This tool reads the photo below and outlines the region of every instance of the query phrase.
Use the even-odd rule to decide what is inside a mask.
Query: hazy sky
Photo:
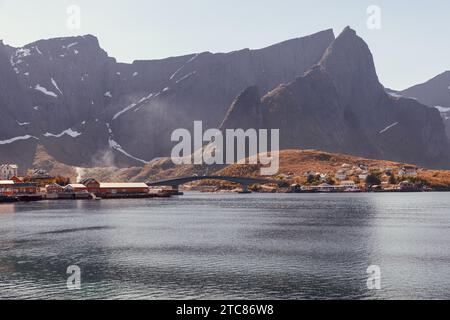
[[[205,51],[224,52],[247,48],[259,48],[288,39],[309,34],[332,27],[337,35],[347,24],[355,29],[368,43],[373,53],[380,78],[385,86],[399,90],[424,81],[450,68],[450,0],[411,1],[401,0],[317,0],[313,1],[295,0],[120,0],[0,0],[0,39],[11,45],[20,46],[38,39],[90,33],[97,36],[102,47],[121,62],[130,62],[136,59],[151,59]],[[71,5],[78,5],[81,10],[81,28],[73,31],[67,27],[67,8]],[[367,28],[367,7],[377,5],[381,10],[381,30]]]

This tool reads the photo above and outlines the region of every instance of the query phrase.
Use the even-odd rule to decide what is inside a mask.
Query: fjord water
[[[448,193],[376,194],[254,194],[250,195],[189,193],[182,197],[164,199],[41,202],[0,205],[0,298],[7,299],[301,299],[441,299],[450,298],[450,198]],[[67,289],[67,268],[72,264],[81,268],[81,290],[71,291]],[[381,269],[381,290],[368,290],[366,269],[371,265],[378,265]]]

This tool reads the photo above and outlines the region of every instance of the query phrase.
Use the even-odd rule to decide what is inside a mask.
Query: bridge
[[[170,186],[175,191],[179,191],[179,186],[187,183],[204,180],[217,180],[226,181],[234,183],[240,184],[244,193],[248,192],[248,186],[254,184],[276,184],[281,187],[286,186],[286,183],[279,181],[275,180],[258,178],[244,177],[222,176],[191,176],[189,177],[182,177],[171,179],[162,180],[151,182],[147,182],[147,185],[151,187],[160,186]]]

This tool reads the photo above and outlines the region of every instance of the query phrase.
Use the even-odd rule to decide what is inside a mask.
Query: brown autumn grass
[[[450,187],[450,171],[446,170],[429,170],[418,166],[390,161],[382,160],[369,159],[342,154],[329,153],[316,150],[285,150],[280,152],[280,166],[279,175],[288,175],[292,178],[292,182],[301,183],[306,183],[305,172],[312,171],[327,174],[332,177],[342,168],[342,165],[347,164],[351,166],[357,166],[362,164],[368,166],[370,170],[376,170],[382,168],[391,168],[396,176],[399,169],[406,165],[417,167],[418,178],[427,181],[430,186],[441,187]],[[219,175],[256,176],[260,175],[260,165],[231,165],[218,172]],[[383,181],[387,181],[389,177],[384,177]]]
[[[104,182],[119,181],[152,181],[162,179],[166,179],[183,176],[200,175],[222,175],[256,177],[260,176],[260,165],[199,166],[193,165],[174,165],[169,158],[162,158],[151,162],[143,167],[119,168],[114,167],[96,168],[84,168],[83,178],[92,177]],[[285,150],[280,152],[280,166],[279,175],[289,175],[290,182],[301,183],[306,183],[305,172],[310,171],[323,173],[333,177],[338,170],[345,164],[352,166],[363,164],[374,170],[378,168],[392,168],[395,173],[406,164],[390,161],[369,159],[342,154],[331,153],[315,150]],[[55,175],[69,176],[73,180],[76,176],[75,167],[62,164],[49,155],[43,147],[39,147],[34,163],[34,167],[44,169]],[[418,178],[426,180],[431,187],[450,187],[450,170],[429,170],[416,166],[418,170]],[[202,183],[204,185],[229,185],[225,182],[210,181]],[[388,177],[384,177],[385,182]]]

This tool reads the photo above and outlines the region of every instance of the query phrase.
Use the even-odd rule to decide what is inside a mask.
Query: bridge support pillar
[[[248,186],[247,184],[242,184],[242,192],[239,193],[246,194],[251,193],[251,191],[249,191]]]
[[[170,186],[172,187],[171,194],[174,195],[183,195],[183,193],[179,191],[179,185],[172,185],[174,186]]]

